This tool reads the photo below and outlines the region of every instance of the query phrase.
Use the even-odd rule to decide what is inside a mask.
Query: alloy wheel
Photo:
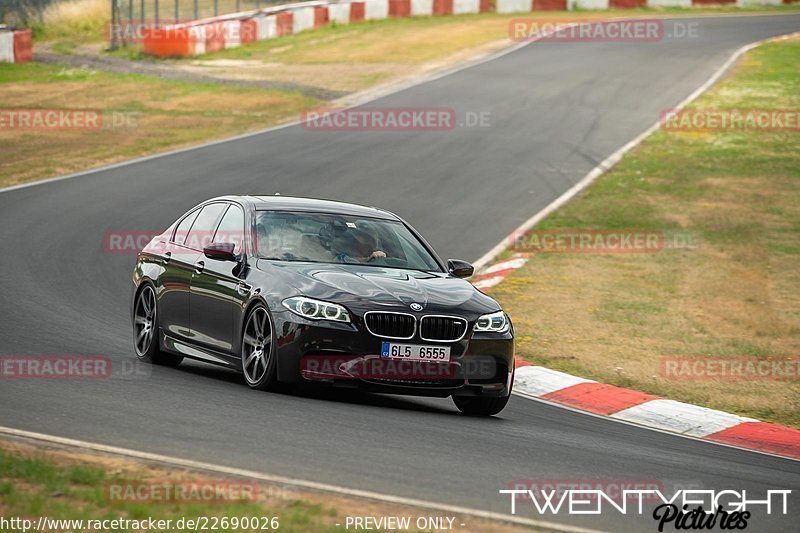
[[[138,356],[144,356],[149,351],[154,338],[154,332],[156,328],[156,303],[154,291],[151,286],[147,286],[142,289],[138,296],[134,314],[134,338],[136,351]]]
[[[262,381],[269,367],[269,360],[271,356],[272,332],[269,318],[266,309],[262,307],[257,307],[250,314],[245,327],[242,348],[242,366],[246,380],[251,384],[257,384]]]

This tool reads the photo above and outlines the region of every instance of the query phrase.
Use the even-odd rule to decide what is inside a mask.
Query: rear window
[[[206,246],[211,243],[220,216],[228,204],[220,203],[215,203],[207,205],[201,209],[199,214],[196,218],[185,240],[184,245],[195,250],[201,250]]]
[[[173,238],[173,242],[180,244],[184,243],[188,234],[189,230],[200,212],[199,208],[193,212],[187,215],[178,225],[175,231]]]

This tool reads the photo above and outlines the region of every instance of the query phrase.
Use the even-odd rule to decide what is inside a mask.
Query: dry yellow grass
[[[52,3],[42,12],[41,23],[37,37],[48,39],[66,39],[77,42],[94,41],[104,39],[104,30],[110,21],[110,8],[111,2],[107,0],[70,0]]]
[[[0,510],[4,516],[38,517],[44,515],[51,519],[106,519],[110,516],[135,520],[147,517],[173,520],[171,531],[175,531],[175,521],[181,517],[206,516],[228,517],[255,516],[278,517],[281,531],[297,532],[310,531],[339,531],[347,516],[430,516],[431,510],[373,501],[259,482],[252,484],[249,480],[148,464],[122,457],[84,453],[71,449],[46,448],[6,439],[0,441]],[[215,497],[212,501],[164,503],[163,498],[167,487],[186,487],[190,484],[234,494],[233,488],[240,487],[246,489],[241,493],[253,496],[241,502],[227,501]],[[466,515],[452,515],[465,532],[475,531],[500,533],[531,532],[530,528],[474,518]],[[154,501],[132,495],[147,494],[149,487],[161,488]],[[230,528],[217,529],[228,531],[255,531],[259,528]],[[122,498],[110,498],[112,487],[118,487]],[[412,518],[410,531],[420,531]]]
[[[757,380],[705,379],[689,381],[662,374],[662,360],[672,357],[706,358],[745,357],[776,361],[797,360],[800,350],[800,136],[797,132],[763,131],[658,132],[578,198],[545,221],[541,228],[641,230],[661,229],[691,234],[699,245],[693,249],[674,249],[648,254],[542,254],[534,256],[527,265],[491,290],[513,318],[518,336],[518,355],[533,362],[600,381],[800,428],[800,380],[795,371]],[[697,109],[800,109],[800,40],[765,45],[749,53],[734,74],[696,103]]]
[[[67,129],[34,131],[0,127],[0,151],[5,155],[0,160],[0,186],[12,185],[39,178],[71,172],[136,156],[266,127],[299,115],[301,111],[320,105],[316,99],[289,92],[167,81],[139,76],[121,76],[90,71],[31,64],[0,67],[0,81],[4,68],[26,72],[27,81],[1,84],[0,109],[38,109],[101,110],[107,117],[113,114],[132,118],[130,122],[119,127],[104,127],[100,129]]]

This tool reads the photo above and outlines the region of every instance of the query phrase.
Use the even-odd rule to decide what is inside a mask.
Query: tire
[[[276,346],[271,318],[266,308],[260,304],[256,304],[248,313],[242,333],[241,352],[242,369],[245,381],[250,388],[264,391],[275,390],[277,385],[276,372],[277,365]]]
[[[453,396],[453,400],[457,408],[464,414],[470,416],[481,416],[483,417],[495,415],[502,411],[508,402],[511,395],[503,397],[484,397],[462,396]]]
[[[133,322],[133,328],[134,346],[137,357],[140,361],[147,362],[154,364],[175,367],[179,365],[183,359],[182,356],[166,353],[160,350],[158,334],[159,328],[157,302],[153,286],[146,282],[137,293],[134,305]]]
[[[452,398],[457,408],[464,414],[470,416],[492,416],[497,414],[502,411],[510,399],[514,381],[514,373],[512,372],[509,389],[509,394],[504,397],[457,396],[453,396]]]

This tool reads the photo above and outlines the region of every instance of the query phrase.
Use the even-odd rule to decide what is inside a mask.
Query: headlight
[[[484,315],[478,318],[473,329],[476,332],[494,332],[501,333],[506,332],[509,328],[509,322],[504,312],[502,310],[497,312]]]
[[[282,303],[285,307],[294,313],[305,318],[313,320],[328,320],[349,323],[350,319],[348,312],[343,306],[336,304],[312,299],[304,297],[293,297],[285,299]]]

